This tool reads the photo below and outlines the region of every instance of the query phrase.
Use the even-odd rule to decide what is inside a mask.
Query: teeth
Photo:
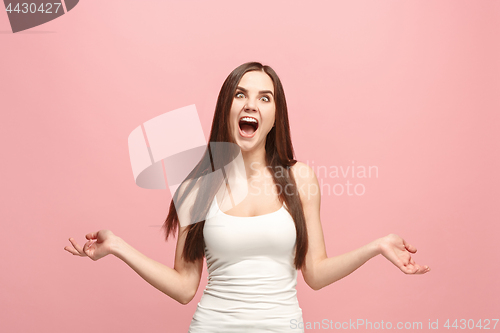
[[[256,119],[248,117],[244,117],[239,120],[244,120],[246,121],[258,123]]]

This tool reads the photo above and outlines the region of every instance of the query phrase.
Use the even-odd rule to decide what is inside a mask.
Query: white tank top
[[[302,321],[302,312],[296,296],[297,271],[294,266],[296,231],[294,221],[284,205],[278,210],[272,213],[251,217],[238,217],[225,214],[219,208],[214,198],[204,228],[205,254],[209,276],[208,282],[193,318],[189,329],[190,333],[232,332],[304,332],[297,328]]]

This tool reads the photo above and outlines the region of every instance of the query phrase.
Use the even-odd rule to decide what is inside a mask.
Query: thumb
[[[97,239],[97,236],[98,232],[91,232],[93,233],[88,233],[85,237],[89,240],[93,239]]]
[[[417,251],[416,247],[415,247],[412,245],[403,240],[403,243],[405,247],[408,251],[412,253],[416,253]]]
[[[90,253],[91,255],[91,246],[96,242],[92,240],[91,240],[87,242],[86,243],[84,246],[83,250],[85,254],[87,254],[88,257]]]
[[[91,242],[86,242],[83,247],[83,249],[82,249],[84,253],[88,256],[89,244]]]

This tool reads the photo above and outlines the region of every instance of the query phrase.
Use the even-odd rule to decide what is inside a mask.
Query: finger
[[[89,255],[90,253],[91,250],[92,252],[95,248],[93,246],[94,242],[95,244],[96,242],[95,240],[91,240],[89,241],[85,244],[84,249],[83,249],[86,254]]]
[[[421,265],[423,266],[416,264],[415,263],[415,267],[417,268],[417,272],[416,270],[415,274],[422,274],[426,273],[430,271],[430,267],[426,265]]]
[[[74,255],[80,255],[80,253],[79,253],[74,249],[73,249],[68,246],[67,245],[64,249]]]
[[[422,266],[421,269],[420,275],[421,274],[422,274],[426,273],[430,271],[430,267],[426,266]]]
[[[84,252],[87,253],[88,253],[88,251],[90,247],[93,242],[91,241],[89,241],[85,243],[83,249]]]
[[[412,253],[416,253],[417,251],[416,247],[415,247],[412,245],[408,243],[403,239],[403,243],[405,247],[408,251]]]
[[[83,250],[73,238],[71,238],[69,239],[73,246],[79,254],[81,254],[85,255],[85,252],[84,254]]]
[[[97,239],[97,236],[98,232],[91,232],[93,233],[88,233],[85,237],[90,240],[93,239]]]
[[[395,263],[396,266],[402,271],[406,274],[413,274],[414,272],[413,265],[406,260],[399,258],[398,258]]]
[[[401,269],[404,273],[409,274],[415,274],[418,270],[415,266],[411,265],[409,265],[401,267]]]
[[[417,270],[416,274],[423,274],[427,272],[427,271],[426,267],[422,266],[418,266],[418,272]]]

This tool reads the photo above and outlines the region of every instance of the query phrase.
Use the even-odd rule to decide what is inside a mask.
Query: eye
[[[266,102],[270,102],[270,98],[267,96],[263,96],[262,99]]]
[[[244,94],[241,92],[237,92],[235,96],[237,98],[244,97]]]

